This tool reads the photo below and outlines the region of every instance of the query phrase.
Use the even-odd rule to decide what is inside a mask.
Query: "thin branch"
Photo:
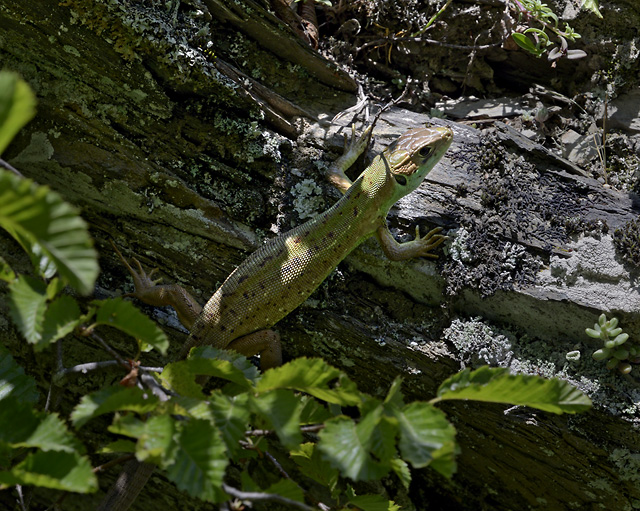
[[[472,46],[447,43],[422,37],[414,37],[409,36],[405,37],[383,37],[365,43],[361,46],[356,48],[355,51],[357,53],[366,48],[372,46],[376,46],[385,43],[392,42],[414,42],[432,44],[447,48],[466,50],[472,51],[483,50],[501,46],[503,42],[480,45],[474,45]]]
[[[121,357],[119,353],[109,346],[102,338],[92,331],[90,334],[90,337],[99,343],[117,362],[117,363],[126,368],[129,369],[130,367],[129,363],[125,359]]]
[[[288,505],[304,511],[314,511],[313,508],[303,503],[275,494],[256,492],[245,492],[232,487],[224,483],[223,482],[222,488],[225,492],[233,497],[241,500],[258,501],[272,501]]]
[[[0,166],[3,167],[18,176],[24,178],[25,176],[3,159],[0,159]]]
[[[17,486],[16,484],[16,488],[18,495],[20,506],[23,511],[27,511],[27,508],[25,503],[22,488],[23,490],[22,485],[18,484]]]

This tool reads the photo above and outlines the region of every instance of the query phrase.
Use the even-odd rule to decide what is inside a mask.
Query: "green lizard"
[[[334,206],[307,222],[267,242],[236,268],[202,308],[182,287],[175,285],[156,285],[136,259],[137,272],[120,256],[134,279],[135,292],[130,294],[151,305],[160,306],[170,305],[175,309],[181,322],[191,333],[179,356],[184,359],[193,346],[210,345],[222,349],[232,349],[246,356],[261,355],[261,365],[263,369],[280,365],[282,359],[279,337],[270,327],[301,305],[347,255],[368,237],[375,233],[387,257],[393,260],[401,260],[419,256],[436,257],[430,252],[446,239],[436,228],[422,238],[416,228],[416,239],[402,244],[395,241],[386,224],[387,212],[396,201],[416,189],[449,147],[453,134],[449,128],[429,127],[410,130],[386,148],[353,183],[344,173],[369,143],[369,129],[357,140],[354,136],[349,150],[329,168],[329,180],[345,194]]]
[[[116,249],[117,253],[133,277],[136,292],[129,294],[153,306],[171,305],[176,311],[181,322],[191,333],[179,356],[185,358],[192,347],[205,344],[224,349],[232,349],[246,356],[260,354],[262,370],[279,365],[282,360],[279,336],[270,328],[299,306],[346,256],[374,232],[389,259],[400,260],[418,256],[437,257],[430,252],[446,239],[437,227],[421,238],[416,228],[416,240],[404,243],[397,243],[386,226],[386,214],[395,202],[417,188],[450,146],[454,134],[447,126],[410,129],[380,153],[353,183],[344,173],[368,145],[371,127],[358,139],[354,136],[348,149],[329,169],[328,178],[344,195],[333,207],[305,223],[267,242],[236,268],[218,289],[203,308],[182,287],[175,285],[158,285],[135,258],[136,271]],[[130,461],[98,510],[125,511],[135,499],[153,469],[153,465]]]

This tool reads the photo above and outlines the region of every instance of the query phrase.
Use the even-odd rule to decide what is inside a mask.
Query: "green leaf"
[[[228,498],[221,488],[225,471],[228,461],[225,455],[225,446],[216,428],[207,421],[203,420],[191,420],[185,424],[181,424],[181,430],[176,439],[177,446],[175,462],[167,468],[167,476],[176,484],[178,488],[194,496],[210,502],[219,502]]]
[[[197,358],[221,360],[227,361],[238,371],[242,372],[242,378],[234,375],[233,378],[222,376],[217,376],[239,384],[243,388],[247,388],[247,382],[254,383],[259,379],[260,374],[256,366],[246,357],[240,354],[230,350],[223,350],[217,349],[211,346],[201,346],[192,350],[190,358]]]
[[[30,376],[25,375],[23,368],[17,364],[7,349],[0,345],[0,401],[8,397],[13,397],[24,403],[36,403],[39,397],[35,380]]]
[[[525,35],[521,33],[515,32],[511,34],[513,39],[520,47],[529,52],[539,57],[544,51],[536,47],[536,45]]]
[[[145,431],[145,422],[134,415],[130,414],[116,414],[111,425],[108,426],[108,431],[114,434],[127,436],[136,439],[142,436]]]
[[[300,412],[302,407],[299,400],[292,391],[284,389],[278,389],[253,397],[251,401],[253,409],[268,420],[272,427],[276,432],[283,445],[289,449],[294,449],[298,447],[303,439],[300,430]]]
[[[96,319],[96,323],[112,326],[152,346],[160,351],[164,355],[167,351],[169,342],[164,332],[149,318],[134,306],[131,302],[123,300],[122,298],[116,298],[99,301],[95,301],[92,303],[98,307]]]
[[[305,502],[304,494],[300,486],[290,479],[281,479],[267,488],[263,493],[276,494],[294,501],[301,502]]]
[[[594,13],[596,16],[602,19],[603,17],[599,10],[598,0],[583,0],[582,7],[583,9],[587,9]]]
[[[382,412],[382,406],[368,414],[356,425],[352,420],[345,417],[336,417],[326,422],[325,427],[319,434],[320,440],[318,444],[318,448],[334,467],[338,468],[342,475],[355,481],[379,479],[388,473],[390,467],[389,460],[378,461],[372,456],[373,444],[373,433],[379,422]]]
[[[317,358],[310,359],[303,357],[293,360],[279,367],[267,370],[257,385],[258,393],[281,388],[286,388],[304,392],[324,401],[345,406],[355,406],[361,403],[361,398],[356,386],[344,373],[329,365],[321,359]]]
[[[93,248],[86,224],[75,208],[64,202],[57,193],[50,191],[48,187],[35,185],[32,181],[20,178],[0,168],[0,226],[9,232],[26,250],[36,264],[36,269],[40,271],[50,263],[54,264],[57,271],[69,284],[83,294],[92,292],[98,273],[97,254]]]
[[[136,447],[136,443],[130,440],[119,439],[104,446],[96,451],[99,454],[126,453],[135,453]]]
[[[41,281],[28,276],[20,275],[17,280],[11,283],[9,287],[10,292],[9,299],[9,310],[12,318],[21,333],[29,343],[38,345],[42,341],[42,336],[44,317],[46,309],[46,285]]]
[[[411,473],[407,464],[405,461],[399,458],[395,458],[391,460],[391,467],[393,471],[396,475],[402,484],[405,489],[408,490],[412,479]]]
[[[71,414],[71,420],[75,427],[80,428],[91,419],[105,413],[127,410],[136,412],[140,414],[147,413],[155,409],[158,403],[158,398],[147,391],[133,387],[112,386],[84,396]]]
[[[400,509],[400,506],[389,500],[379,495],[363,495],[361,496],[354,496],[349,498],[349,503],[356,506],[363,511],[396,511]]]
[[[83,447],[75,437],[68,431],[65,423],[55,414],[47,414],[38,413],[34,414],[40,421],[36,428],[20,441],[14,441],[11,446],[18,447],[35,447],[45,451],[62,451],[71,453],[76,452],[82,453]]]
[[[174,460],[171,448],[173,442],[174,426],[174,421],[170,416],[164,415],[152,417],[146,421],[143,434],[139,438],[136,450],[136,456],[139,461],[145,461],[154,463],[163,466],[163,460],[169,459],[172,464]]]
[[[299,448],[291,451],[290,456],[293,460],[300,468],[301,472],[306,476],[311,478],[320,484],[326,487],[333,492],[337,484],[339,475],[338,470],[332,467],[328,461],[323,458],[315,443],[306,443],[299,446]]]
[[[588,410],[591,406],[591,399],[568,382],[557,379],[547,379],[533,375],[512,375],[506,368],[490,368],[485,366],[473,371],[468,368],[444,381],[437,392],[438,400],[463,399],[527,406],[554,413],[578,413]]]
[[[44,316],[42,340],[37,346],[45,346],[54,342],[70,334],[82,321],[82,314],[78,305],[75,299],[68,295],[62,295],[51,303],[47,309]]]
[[[196,382],[197,373],[195,371],[195,363],[190,363],[191,358],[167,364],[159,376],[160,382],[163,386],[185,398],[195,398],[201,401],[205,397],[202,391],[202,386]],[[221,362],[228,364],[225,360]]]
[[[302,394],[299,399],[303,407],[300,413],[300,424],[302,425],[323,423],[332,416],[326,407],[316,399]]]
[[[29,455],[20,463],[8,471],[0,472],[0,490],[3,484],[9,486],[18,484],[31,485],[79,493],[88,493],[96,491],[98,487],[97,480],[87,457],[75,453],[63,452],[50,452],[38,451]]]
[[[394,414],[399,424],[399,446],[402,457],[416,468],[421,468],[427,466],[443,448],[447,452],[451,452],[455,443],[455,429],[448,421],[445,414],[429,403],[413,402],[406,406],[401,410],[395,410]],[[455,469],[451,468],[451,472]]]
[[[209,398],[209,406],[213,416],[216,426],[220,432],[225,443],[228,452],[233,458],[240,450],[239,441],[244,439],[248,425],[250,414],[248,407],[248,393],[240,394],[234,397],[228,396],[219,391],[214,391]]]
[[[21,442],[34,432],[37,428],[40,422],[31,405],[32,404],[19,402],[15,397],[9,397],[1,401],[0,412],[0,428],[0,441],[10,445]],[[9,425],[13,427],[6,427]]]
[[[11,141],[21,128],[29,122],[35,114],[36,99],[28,84],[15,73],[1,70],[0,75],[0,154],[2,154]]]

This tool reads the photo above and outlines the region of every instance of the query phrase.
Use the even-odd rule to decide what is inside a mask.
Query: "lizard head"
[[[390,172],[395,181],[395,196],[396,200],[416,189],[447,150],[452,142],[453,132],[449,127],[439,127],[416,128],[409,130],[388,146],[382,154],[383,158],[387,160]]]

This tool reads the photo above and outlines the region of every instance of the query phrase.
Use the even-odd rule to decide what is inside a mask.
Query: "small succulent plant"
[[[607,359],[607,368],[611,370],[617,368],[620,373],[625,374],[629,374],[632,369],[632,364],[636,364],[640,363],[640,345],[632,342],[627,342],[629,338],[628,334],[622,332],[622,328],[618,327],[618,320],[615,316],[608,321],[605,314],[601,314],[593,329],[589,328],[585,330],[587,335],[593,338],[597,338],[603,340],[604,346],[593,353],[592,357],[598,361]]]

